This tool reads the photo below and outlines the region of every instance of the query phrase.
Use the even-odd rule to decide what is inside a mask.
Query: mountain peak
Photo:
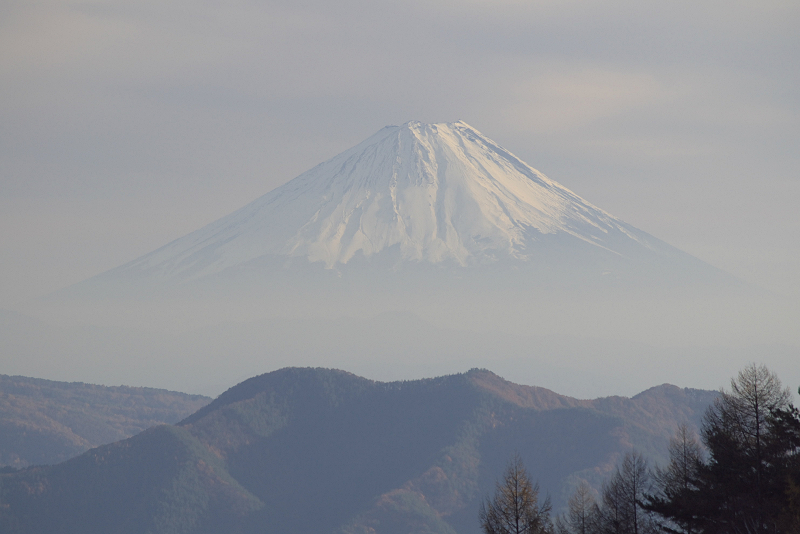
[[[356,257],[391,256],[395,261],[456,264],[462,266],[510,261],[526,262],[540,240],[554,238],[578,242],[622,256],[634,249],[657,250],[663,243],[611,216],[550,179],[463,121],[429,124],[413,121],[400,126],[387,126],[358,145],[317,166],[235,212],[122,268],[126,270],[155,272],[162,276],[182,279],[203,277],[263,257],[304,258],[329,269],[346,265]]]

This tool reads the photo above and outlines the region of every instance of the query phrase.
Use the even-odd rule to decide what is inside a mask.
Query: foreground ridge
[[[598,486],[619,455],[633,446],[655,457],[664,456],[673,427],[681,420],[695,425],[716,394],[660,385],[631,399],[619,397],[580,401],[545,389],[513,384],[484,369],[424,380],[378,382],[333,369],[287,368],[243,381],[179,424],[157,426],[126,440],[99,447],[61,464],[0,475],[0,531],[6,533],[139,532],[226,532],[246,534],[268,530],[285,533],[330,532],[347,533],[416,531],[477,533],[476,509],[509,458],[517,451],[542,485],[555,491],[554,504],[559,507],[578,478]],[[309,491],[313,492],[315,506],[309,507]]]

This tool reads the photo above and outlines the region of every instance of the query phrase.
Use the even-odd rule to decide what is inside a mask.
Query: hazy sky
[[[512,1],[209,1],[161,0],[55,1],[3,0],[0,11],[0,308],[7,308],[117,266],[228,213],[389,124],[463,120],[591,202],[634,225],[729,272],[777,292],[800,295],[800,142],[800,3],[718,1],[628,2]]]

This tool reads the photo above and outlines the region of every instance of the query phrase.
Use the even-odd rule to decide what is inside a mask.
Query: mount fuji
[[[640,277],[645,270],[686,274],[687,269],[719,274],[717,270],[605,212],[539,172],[465,122],[426,124],[414,122],[384,128],[363,142],[304,173],[231,214],[93,280],[107,285],[122,280],[157,283],[161,288],[210,279],[244,272],[298,271],[312,267],[340,273],[357,267],[383,271],[435,266],[463,271],[482,266],[544,269],[559,272],[580,270],[586,274]]]
[[[172,387],[163,377],[185,376],[184,390],[214,392],[203,384],[227,383],[285,365],[338,366],[376,378],[392,380],[457,372],[486,365],[536,384],[541,373],[553,377],[557,386],[574,387],[578,376],[585,391],[622,380],[614,361],[654,373],[651,379],[680,381],[679,366],[652,355],[668,353],[667,347],[725,346],[717,352],[686,350],[682,366],[703,377],[729,359],[731,343],[738,347],[797,338],[793,315],[732,276],[616,218],[547,177],[464,122],[432,124],[413,122],[385,127],[361,143],[306,172],[229,215],[126,264],[69,287],[22,310],[39,323],[13,321],[4,332],[19,342],[5,351],[20,362],[15,373],[32,374],[27,366],[55,353],[65,370],[84,369],[83,375],[52,375],[57,379],[107,381],[108,357],[117,358],[121,383],[140,375],[140,382]]]

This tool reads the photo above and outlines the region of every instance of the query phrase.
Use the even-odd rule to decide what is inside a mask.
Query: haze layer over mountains
[[[664,379],[684,384],[673,363],[657,363],[668,356],[692,367],[689,376],[715,366],[716,359],[726,357],[727,367],[755,357],[743,347],[758,344],[775,358],[767,362],[780,371],[796,352],[792,317],[774,299],[603,211],[540,173],[464,122],[437,124],[410,123],[386,127],[358,145],[321,164],[226,217],[127,264],[60,292],[28,310],[46,323],[13,317],[35,334],[57,322],[70,334],[51,334],[67,357],[89,370],[104,351],[114,350],[117,367],[151,378],[203,363],[193,382],[149,384],[196,391],[224,378],[228,382],[287,364],[336,365],[385,380],[451,372],[467,365],[493,366],[506,373],[522,373],[527,382],[542,383],[534,370],[563,390],[565,381],[582,375],[620,379],[617,365],[646,366],[655,374],[668,367],[673,374],[641,377],[639,388]],[[48,349],[22,339],[17,352],[34,354]],[[109,380],[96,375],[84,378],[104,382]],[[224,372],[218,357],[226,354]],[[142,372],[142,357],[150,366]]]

